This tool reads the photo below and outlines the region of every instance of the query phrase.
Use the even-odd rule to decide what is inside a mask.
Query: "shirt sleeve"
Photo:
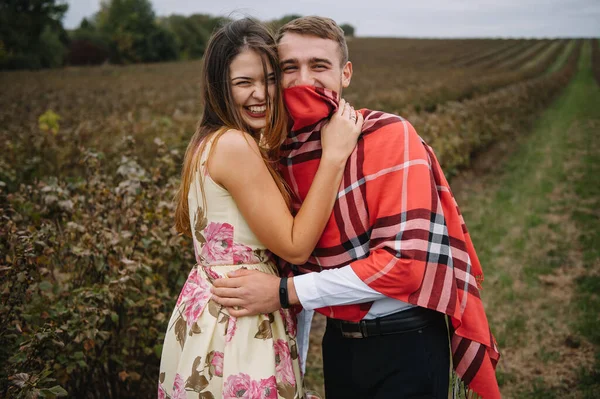
[[[373,289],[363,282],[356,274],[350,266],[346,266],[341,268],[310,273],[294,277],[294,284],[296,292],[301,304],[304,309],[312,310],[328,306],[347,305],[375,301],[386,297],[384,295]]]

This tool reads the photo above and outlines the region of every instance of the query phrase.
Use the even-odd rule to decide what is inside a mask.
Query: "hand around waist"
[[[249,270],[242,269],[228,273],[228,278],[222,278],[214,280],[211,290],[213,294],[213,300],[227,308],[229,314],[235,317],[249,316],[267,313],[271,313],[278,310],[281,307],[279,297],[279,287],[280,279],[278,276],[272,275],[255,270]],[[288,290],[291,304],[296,304],[298,301],[293,284],[293,279],[288,279]]]

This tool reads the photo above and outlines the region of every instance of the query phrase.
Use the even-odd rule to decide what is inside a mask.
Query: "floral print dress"
[[[211,299],[210,287],[213,280],[239,268],[254,269],[277,275],[277,269],[264,245],[253,234],[229,193],[211,179],[206,170],[206,154],[211,150],[208,143],[201,158],[199,171],[189,191],[188,202],[197,264],[193,267],[180,294],[168,325],[162,352],[158,390],[158,398],[187,399],[237,398],[260,399],[295,399],[304,397],[297,345],[295,319],[288,310],[282,309],[274,313],[240,318],[231,317],[227,311]],[[204,178],[206,205],[204,210],[199,178]]]

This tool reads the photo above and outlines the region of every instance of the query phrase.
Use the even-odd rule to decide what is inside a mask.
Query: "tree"
[[[110,47],[109,38],[100,32],[93,21],[84,18],[77,29],[70,32],[70,41],[69,50],[67,58],[67,63],[71,65],[95,65],[104,63],[109,59],[110,53],[109,49]]]
[[[226,23],[231,21],[231,19],[226,17],[217,16],[213,16],[205,14],[193,14],[187,18],[194,24],[198,26],[202,26],[209,36],[216,30],[220,27]]]
[[[219,27],[231,20],[224,17],[214,17],[210,15],[202,14],[194,14],[190,16],[173,15],[159,19],[159,24],[164,27],[176,37],[178,51],[181,59],[194,59],[202,57],[211,34]]]
[[[274,32],[278,31],[281,27],[295,19],[297,19],[302,17],[302,15],[294,14],[290,14],[282,17],[281,18],[270,21],[267,23],[271,28]]]
[[[351,25],[346,23],[339,26],[344,31],[344,35],[350,37],[354,37],[355,32],[355,28]]]
[[[111,53],[111,61],[119,63],[144,62],[150,62],[177,59],[176,40],[172,33],[159,26],[156,22],[156,17],[149,0],[102,0],[100,10],[96,16],[96,24],[100,33],[109,38]]]
[[[193,59],[202,57],[210,34],[208,29],[204,25],[196,23],[192,18],[179,15],[172,15],[160,20],[160,25],[171,32],[175,37],[180,58],[185,59]]]
[[[62,25],[62,20],[69,6],[61,0],[0,0],[0,46],[3,50],[0,56],[0,69],[36,68],[47,67],[61,66],[65,46],[68,42],[68,37]]]

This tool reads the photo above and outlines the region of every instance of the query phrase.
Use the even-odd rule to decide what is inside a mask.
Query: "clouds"
[[[214,1],[164,0],[151,0],[158,15],[203,13],[215,15],[252,16],[265,20],[277,18],[290,14],[329,16],[340,23],[351,23],[359,36],[445,37],[600,37],[600,2],[593,0],[424,0],[417,1],[393,0],[347,0],[343,1],[309,0],[284,1],[278,0],[218,0]],[[70,9],[64,22],[68,28],[76,27],[84,16],[89,16],[98,10],[99,0],[69,0]]]

